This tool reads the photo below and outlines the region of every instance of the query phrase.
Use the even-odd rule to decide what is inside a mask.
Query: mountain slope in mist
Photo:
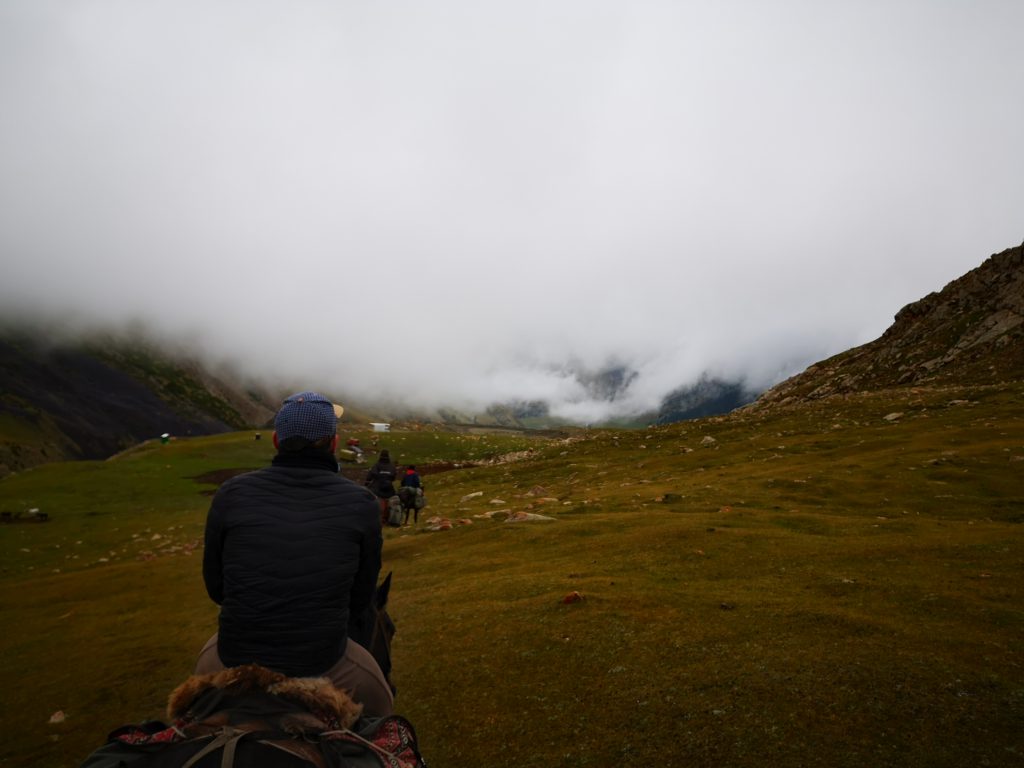
[[[47,343],[23,332],[0,335],[0,475],[53,460],[105,458],[118,451],[166,432],[176,435],[202,435],[262,425],[272,417],[273,410],[259,393],[243,391],[237,384],[213,374],[195,362],[173,362],[166,355],[139,342],[132,343],[105,341]]]
[[[726,381],[704,375],[695,385],[680,388],[667,395],[658,411],[655,421],[659,424],[666,424],[686,420],[727,413],[754,400],[757,393],[751,393],[742,383]]]
[[[812,400],[896,387],[963,385],[1024,379],[1024,244],[991,256],[982,264],[938,291],[904,307],[895,316],[893,325],[877,340],[849,350],[817,364],[771,389],[759,398],[752,408],[775,407]]]
[[[0,475],[57,459],[102,458],[159,434],[196,435],[267,425],[283,392],[269,393],[265,385],[242,385],[233,374],[215,374],[196,361],[184,361],[150,342],[106,339],[48,344],[27,332],[0,334]],[[944,288],[900,310],[893,325],[878,340],[835,356],[772,388],[748,408],[757,409],[892,387],[980,383],[1024,379],[1024,245],[997,254]],[[477,414],[450,407],[422,414],[400,404],[365,406],[342,396],[348,422],[383,420],[546,428],[565,424],[552,416],[547,402],[536,399],[494,404]],[[667,395],[656,412],[640,414],[620,426],[666,423],[725,413],[750,402],[754,395],[738,383],[706,376]],[[623,365],[611,365],[600,371],[577,371],[567,364],[563,372],[580,382],[590,396],[610,402],[622,398],[639,374]]]

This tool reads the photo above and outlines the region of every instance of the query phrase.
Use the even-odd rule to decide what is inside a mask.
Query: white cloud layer
[[[6,315],[70,315],[99,323],[144,321],[164,334],[188,339],[209,355],[236,359],[258,374],[281,376],[352,396],[399,397],[411,403],[480,405],[507,399],[548,399],[558,412],[586,419],[658,406],[661,396],[709,371],[764,387],[808,363],[879,335],[897,310],[1024,238],[1024,71],[1019,54],[1024,5],[1016,0],[851,2],[686,2],[575,0],[486,3],[462,1],[366,3],[160,0],[6,0],[0,7],[0,302]],[[594,402],[563,367],[569,360],[595,371],[613,360],[640,371],[626,397],[612,406]]]

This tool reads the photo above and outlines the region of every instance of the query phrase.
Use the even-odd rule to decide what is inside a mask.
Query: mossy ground
[[[1008,766],[1024,764],[1024,387],[1009,385],[956,390],[897,390],[768,413],[750,413],[637,431],[592,431],[586,439],[548,442],[528,461],[428,476],[429,514],[474,521],[449,531],[428,533],[423,526],[386,531],[385,569],[395,571],[391,610],[399,630],[393,648],[399,710],[416,724],[425,754],[436,766]],[[47,509],[53,521],[0,527],[5,633],[0,642],[5,737],[0,764],[74,766],[116,725],[161,715],[165,696],[188,673],[195,653],[215,625],[215,612],[202,587],[197,549],[208,499],[192,478],[217,469],[262,465],[270,447],[246,434],[146,446],[111,462],[50,465],[0,482],[0,509]],[[459,436],[423,432],[384,436],[401,462],[464,461],[523,447],[506,436]],[[506,523],[474,516],[498,508],[546,514],[554,521]],[[46,724],[58,708],[68,714],[62,725]],[[575,590],[584,600],[566,605],[561,598]]]

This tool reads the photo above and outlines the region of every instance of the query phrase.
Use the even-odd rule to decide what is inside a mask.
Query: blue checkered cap
[[[302,437],[312,442],[334,435],[337,429],[337,420],[343,410],[341,406],[336,405],[319,393],[308,391],[292,395],[285,400],[275,419],[275,430],[279,440],[286,440],[293,437]]]

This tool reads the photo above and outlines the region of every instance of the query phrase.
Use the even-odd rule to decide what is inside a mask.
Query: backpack
[[[398,495],[393,495],[388,500],[388,524],[394,527],[401,527],[403,519],[403,514],[401,501]]]

